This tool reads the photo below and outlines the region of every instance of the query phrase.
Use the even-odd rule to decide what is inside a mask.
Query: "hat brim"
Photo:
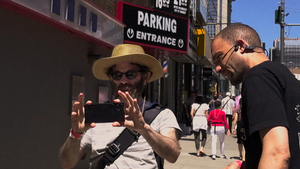
[[[151,77],[149,78],[148,82],[151,82],[160,78],[163,76],[163,70],[161,65],[157,59],[147,54],[131,54],[129,55],[124,55],[116,57],[110,57],[98,59],[98,60],[94,62],[92,70],[94,75],[97,79],[104,80],[109,80],[109,78],[107,74],[106,74],[109,68],[116,64],[120,63],[121,62],[130,62],[139,64],[148,67],[152,73]]]

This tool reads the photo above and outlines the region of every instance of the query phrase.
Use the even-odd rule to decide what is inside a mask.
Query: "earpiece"
[[[256,47],[253,46],[250,46],[246,45],[245,48],[245,50],[252,50]]]
[[[235,52],[238,51],[238,45],[234,45],[234,50]]]
[[[255,48],[255,46],[250,46],[246,45],[245,48],[245,50],[254,50]],[[234,45],[234,51],[236,52],[238,49],[238,45]]]
[[[258,46],[250,46],[246,45],[245,48],[245,50],[251,50],[255,52],[257,52],[253,50],[256,48],[260,48],[264,50],[264,52],[265,50],[267,54],[268,52],[264,47]],[[235,52],[238,51],[238,45],[236,44],[235,43],[234,47],[233,47]]]

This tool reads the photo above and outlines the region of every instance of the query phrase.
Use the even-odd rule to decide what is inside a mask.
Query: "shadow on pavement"
[[[185,141],[194,141],[194,139],[192,138],[188,138],[187,136],[183,136],[180,140]]]
[[[232,156],[232,157],[229,158],[232,159],[240,160],[240,157],[236,156]]]
[[[192,156],[197,156],[197,153],[188,153],[189,155],[192,155]],[[205,155],[201,155],[199,157],[206,157],[206,156],[209,156],[209,155],[206,154]],[[211,156],[211,155],[210,156]]]
[[[195,153],[188,153],[188,154],[193,156],[197,156],[197,154]]]

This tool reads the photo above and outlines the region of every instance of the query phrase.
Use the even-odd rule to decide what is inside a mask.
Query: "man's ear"
[[[246,48],[247,44],[243,39],[238,39],[240,40],[237,40],[236,44],[238,48],[239,51],[240,49],[240,53],[243,53],[241,54],[245,53]]]
[[[145,86],[148,82],[151,76],[151,72],[149,72],[146,74],[146,78],[144,80],[144,84]]]

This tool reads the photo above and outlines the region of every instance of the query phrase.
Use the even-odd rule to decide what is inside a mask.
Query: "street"
[[[236,138],[236,137],[232,135],[228,136],[225,137],[225,154],[227,155],[228,159],[218,158],[217,157],[215,161],[210,158],[211,154],[211,137],[210,135],[206,136],[208,137],[204,150],[207,155],[208,156],[201,157],[197,157],[195,148],[194,137],[193,135],[183,136],[179,142],[182,149],[181,148],[181,153],[176,163],[172,164],[168,162],[165,159],[165,169],[221,169],[232,162],[238,160],[239,155],[237,147]],[[217,143],[217,156],[220,156],[219,140]]]

